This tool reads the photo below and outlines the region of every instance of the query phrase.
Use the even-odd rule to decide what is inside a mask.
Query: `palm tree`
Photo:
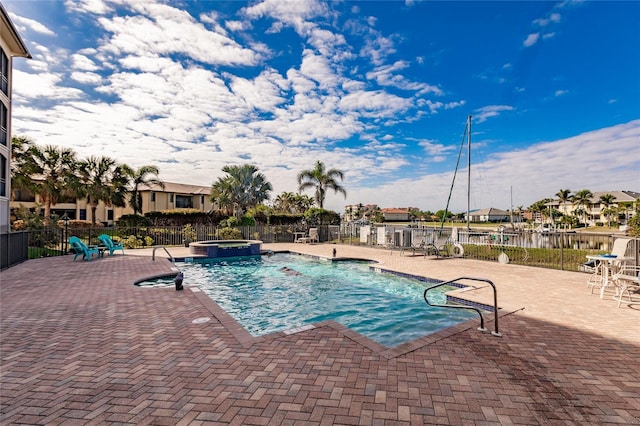
[[[314,198],[318,206],[322,209],[324,205],[324,201],[327,189],[331,189],[336,193],[342,193],[346,199],[346,190],[335,180],[338,178],[342,181],[344,177],[344,173],[340,170],[336,169],[332,169],[326,170],[324,163],[318,160],[316,163],[315,168],[311,170],[305,170],[299,173],[297,177],[300,192],[301,192],[309,188],[315,188],[315,193]]]
[[[607,218],[607,221],[609,228],[611,224],[611,216],[616,213],[616,209],[611,208],[615,201],[615,196],[608,193],[600,196],[599,200],[602,207],[601,214]]]
[[[159,185],[163,190],[165,187],[164,183],[156,177],[159,173],[159,168],[152,165],[145,165],[135,170],[129,169],[129,176],[131,180],[131,189],[129,193],[129,202],[136,215],[142,212],[142,202],[141,195],[139,191],[140,186],[144,185],[148,186],[152,184]]]
[[[92,156],[79,163],[78,190],[79,195],[87,200],[87,204],[91,207],[91,212],[92,224],[96,225],[96,211],[100,200],[108,206],[113,206],[124,207],[126,204],[126,200],[128,192],[127,186],[131,170],[127,165],[118,165],[114,159],[107,157],[98,157]]]
[[[292,192],[283,192],[277,196],[274,200],[273,206],[275,211],[279,213],[293,213],[295,206],[295,194]]]
[[[76,153],[71,149],[50,145],[43,147],[33,145],[28,150],[28,154],[31,158],[27,162],[29,171],[32,173],[32,182],[30,186],[34,193],[40,195],[45,207],[44,215],[46,219],[50,216],[51,206],[58,203],[61,197],[73,195],[70,183],[73,178],[77,166]]]
[[[571,200],[572,196],[569,194],[571,194],[571,190],[567,189],[561,189],[555,194],[558,198],[559,204],[562,208],[562,212],[566,215],[566,203]]]
[[[573,204],[583,208],[584,217],[585,221],[585,227],[587,224],[587,219],[590,203],[591,205],[591,199],[593,195],[591,191],[587,189],[584,189],[579,191],[573,196],[572,200]]]
[[[256,206],[264,201],[269,199],[269,192],[272,191],[272,186],[266,179],[256,166],[247,164],[239,166],[226,166],[221,170],[228,174],[217,181],[213,183],[210,197],[212,202],[216,203],[220,206],[232,210],[235,216],[240,217],[246,209]]]
[[[36,165],[32,154],[32,150],[35,146],[32,140],[24,136],[16,136],[12,137],[11,152],[12,159],[11,164],[11,201],[15,201],[17,191],[26,190],[33,192],[33,178],[36,172]]]
[[[274,199],[274,208],[277,212],[284,213],[303,213],[309,209],[313,204],[314,200],[303,194],[298,194],[291,192],[283,192]]]

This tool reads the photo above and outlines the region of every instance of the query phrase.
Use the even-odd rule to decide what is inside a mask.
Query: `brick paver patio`
[[[583,274],[460,259],[440,260],[400,255],[389,251],[338,245],[281,244],[263,247],[330,257],[334,247],[338,256],[377,259],[383,268],[443,279],[471,276],[493,279],[499,292],[501,338],[478,332],[475,320],[398,348],[386,349],[332,322],[318,324],[315,328],[290,335],[278,333],[253,339],[200,291],[139,288],[131,284],[146,277],[173,272],[166,258],[152,262],[147,250],[85,262],[73,262],[70,256],[32,260],[0,272],[0,424],[239,424],[640,424],[640,311],[588,292]],[[464,294],[476,301],[487,301],[490,296],[485,287]],[[169,249],[177,257],[181,249]]]

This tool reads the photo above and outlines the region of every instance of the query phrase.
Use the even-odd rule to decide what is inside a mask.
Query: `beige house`
[[[345,213],[342,219],[346,222],[358,221],[359,220],[366,221],[370,221],[374,212],[379,207],[374,204],[356,204],[354,205],[349,205],[345,206]]]
[[[611,221],[624,223],[634,215],[636,210],[640,205],[640,193],[633,191],[623,191],[619,191],[593,192],[588,206],[580,206],[575,204],[571,201],[562,202],[555,200],[545,205],[557,210],[564,215],[573,215],[577,209],[581,209],[585,210],[587,223],[592,226],[598,223],[605,223],[607,220],[605,209],[607,208],[600,198],[605,195],[610,194],[613,196],[613,202],[608,208],[617,212],[611,217]]]
[[[410,208],[382,208],[381,211],[385,221],[409,221],[411,218],[411,212]]]
[[[10,233],[10,205],[11,183],[10,179],[11,151],[11,105],[13,57],[32,58],[4,8],[0,3],[0,235]]]
[[[165,182],[164,189],[158,185],[142,186],[138,189],[141,200],[142,214],[166,210],[183,209],[194,209],[206,212],[212,210],[213,206],[209,198],[210,186],[202,186]],[[72,219],[92,221],[91,208],[84,199],[68,199],[51,206],[51,213],[60,217],[65,214]],[[133,213],[131,206],[121,207],[108,206],[101,201],[96,210],[96,222],[111,226],[120,216]],[[25,191],[17,191],[11,205],[12,210],[17,209],[21,206],[34,210],[42,204],[39,196],[31,194]]]
[[[485,222],[507,222],[511,220],[511,217],[509,212],[495,208],[488,208],[469,212],[469,221],[478,223]],[[465,214],[465,221],[467,217],[467,214]]]
[[[164,188],[158,185],[141,186],[138,190],[141,196],[142,202],[141,206],[143,214],[148,212],[178,209],[196,209],[204,212],[212,210],[214,207],[209,198],[211,190],[211,186],[203,186],[191,185],[168,182],[164,182]],[[125,214],[133,214],[133,209],[128,206],[120,211],[120,215]]]

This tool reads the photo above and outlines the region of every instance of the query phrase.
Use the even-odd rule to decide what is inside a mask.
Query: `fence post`
[[[560,232],[560,262],[561,270],[564,270],[564,244],[565,234],[564,232]]]

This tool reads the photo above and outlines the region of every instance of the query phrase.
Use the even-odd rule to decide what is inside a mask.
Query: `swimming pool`
[[[369,262],[347,261],[333,262],[304,256],[288,254],[276,254],[272,256],[253,257],[203,263],[187,263],[179,265],[184,275],[184,285],[196,285],[253,335],[258,336],[278,331],[282,331],[326,320],[334,320],[389,348],[432,333],[475,317],[473,312],[432,307],[424,303],[423,294],[429,283],[369,270]],[[442,288],[430,292],[430,300],[445,303],[445,292],[451,288]],[[162,280],[140,284],[141,286],[162,285]],[[165,280],[165,285],[173,285],[173,281]],[[284,266],[295,272],[283,271]]]

